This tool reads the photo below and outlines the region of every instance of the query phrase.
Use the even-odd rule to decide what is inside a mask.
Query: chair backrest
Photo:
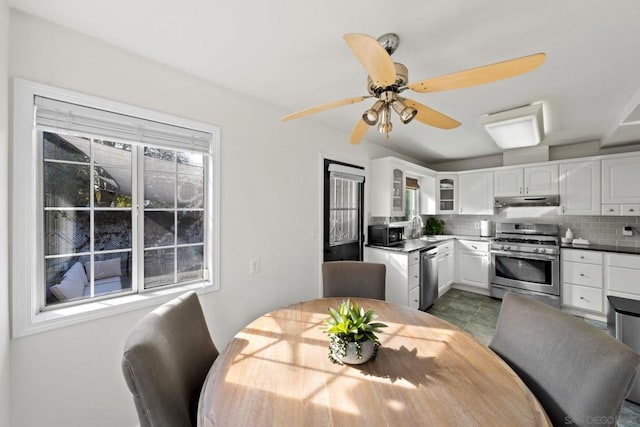
[[[494,337],[489,347],[501,357],[518,375],[542,404],[553,425],[615,425],[623,401],[631,389],[640,357],[628,347],[602,331],[580,319],[527,297],[508,292],[504,297]]]
[[[385,300],[385,285],[386,265],[379,263],[374,263],[355,261],[333,261],[329,262],[324,262],[322,266],[323,274],[323,297],[358,297]]]
[[[187,427],[196,425],[196,414],[200,391],[209,370],[219,353],[210,336],[200,303],[195,292],[189,292],[155,309],[134,326],[125,343],[122,364],[123,375],[132,394],[141,426],[165,427]]]

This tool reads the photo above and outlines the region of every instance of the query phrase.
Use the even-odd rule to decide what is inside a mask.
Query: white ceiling
[[[640,85],[640,3],[636,0],[485,0],[481,1],[423,0],[391,1],[371,0],[328,0],[317,2],[294,0],[247,0],[243,1],[191,0],[9,0],[12,7],[72,29],[226,87],[266,101],[282,108],[283,115],[303,108],[353,96],[366,95],[366,74],[341,37],[350,31],[376,36],[395,31],[402,39],[393,59],[407,65],[411,82],[539,52],[548,54],[544,65],[528,74],[481,86],[431,94],[413,93],[409,96],[462,122],[455,130],[439,130],[415,121],[404,126],[395,115],[389,142],[371,128],[363,143],[377,143],[429,162],[497,154],[501,152],[477,122],[481,115],[540,101],[544,102],[547,135],[544,144],[556,145],[598,140],[611,133],[632,112]],[[348,132],[372,100],[298,119],[320,121]],[[633,132],[622,141],[640,141],[640,132]]]

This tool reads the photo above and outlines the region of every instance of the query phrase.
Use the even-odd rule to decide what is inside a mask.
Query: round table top
[[[376,359],[360,365],[333,364],[328,358],[328,335],[323,333],[329,307],[337,308],[343,298],[325,298],[295,304],[261,316],[239,332],[213,364],[202,390],[198,413],[198,425],[202,427],[221,426],[405,426],[445,425],[466,426],[549,426],[550,422],[538,401],[512,370],[492,351],[454,326],[427,313],[378,300],[350,298],[367,309],[375,309],[380,321],[388,325],[379,336],[381,344]]]

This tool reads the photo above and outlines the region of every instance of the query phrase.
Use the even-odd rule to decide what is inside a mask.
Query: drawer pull
[[[629,209],[629,212],[634,212],[634,209]]]
[[[581,297],[578,298],[582,300],[587,300],[585,298],[581,296]]]
[[[578,274],[582,277],[586,276],[582,273]]]
[[[472,244],[472,248],[477,250],[477,246],[473,245]]]
[[[584,259],[584,256],[580,256],[580,259]]]

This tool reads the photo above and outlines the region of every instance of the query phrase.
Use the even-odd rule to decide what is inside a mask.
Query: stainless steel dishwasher
[[[438,297],[438,265],[437,260],[438,248],[434,247],[421,251],[420,258],[420,295],[419,310],[427,310],[435,301]]]

